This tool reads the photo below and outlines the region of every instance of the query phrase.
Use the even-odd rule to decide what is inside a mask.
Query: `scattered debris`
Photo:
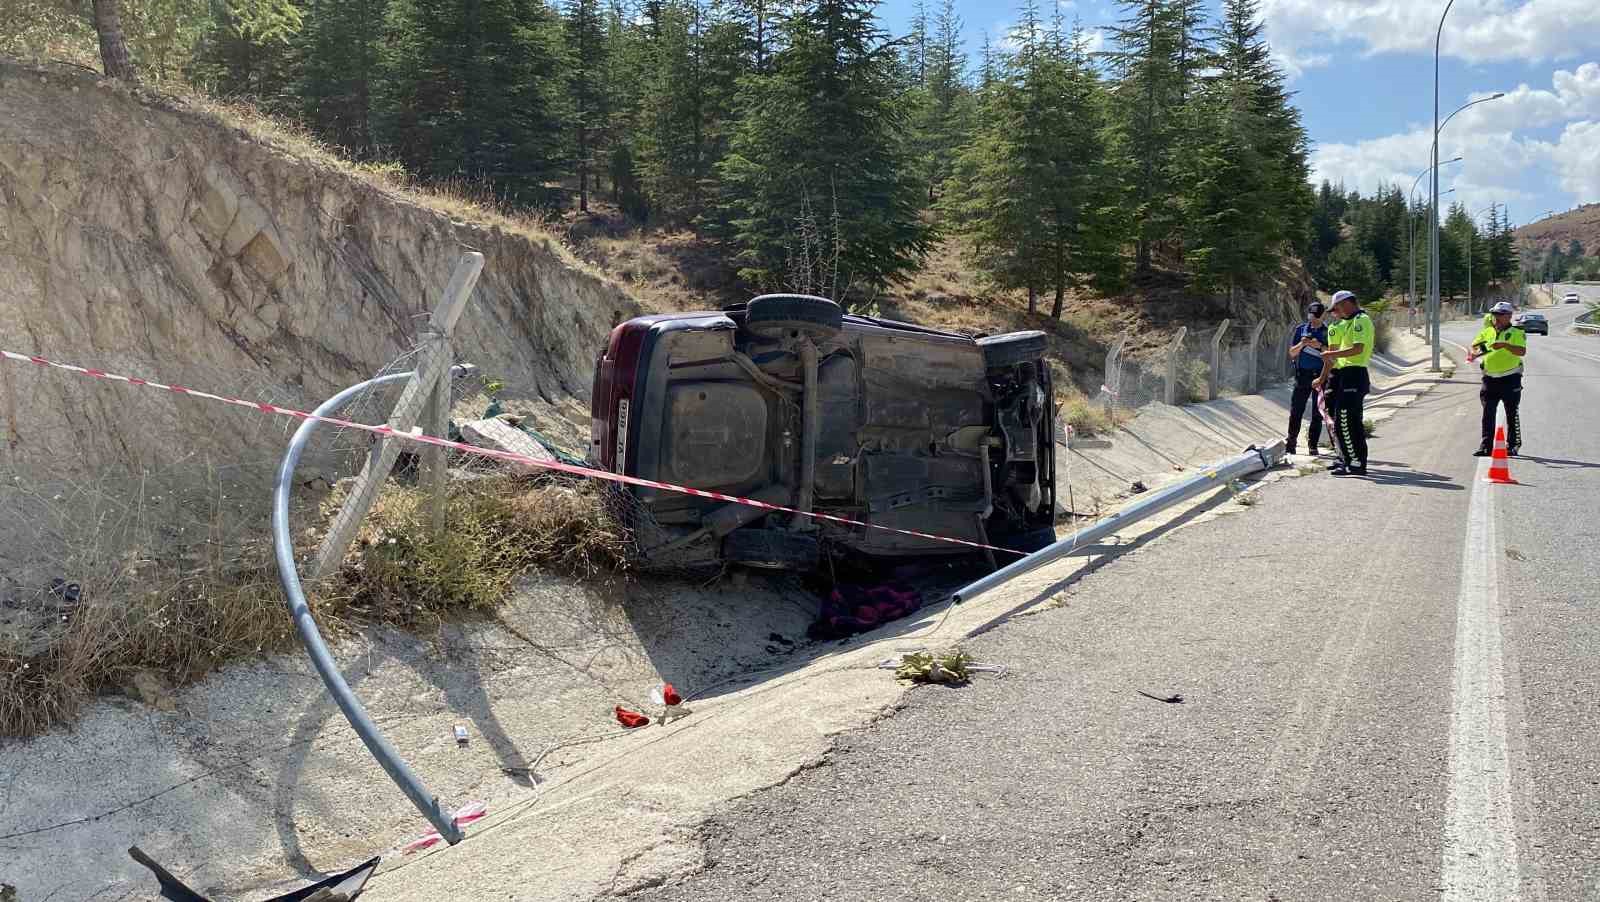
[[[464,747],[468,744],[469,736],[467,729],[464,725],[458,724],[453,728],[454,737],[458,745]]]
[[[1505,549],[1505,553],[1508,558],[1515,561],[1522,562],[1528,560],[1528,557],[1517,549],[1509,547]]]
[[[456,811],[451,820],[453,825],[460,828],[487,815],[487,805],[483,802],[471,802]],[[430,831],[400,849],[404,855],[431,847],[444,839],[438,831]]]
[[[615,717],[624,728],[632,729],[648,725],[650,721],[647,716],[625,709],[619,705],[615,707]]]
[[[350,902],[360,894],[380,863],[381,857],[375,857],[347,871],[327,877],[318,882],[286,894],[272,897],[262,902]],[[131,858],[153,872],[161,887],[160,897],[175,902],[212,902],[208,898],[195,892],[136,846],[128,849]],[[11,887],[0,886],[0,902],[15,902],[15,896],[4,892]]]
[[[770,632],[767,640],[786,646],[792,646],[796,643],[775,632]]]
[[[682,699],[680,695],[670,682],[665,682],[653,688],[651,692],[651,701],[662,709],[658,724],[665,726],[670,720],[691,714],[690,710],[682,705]]]
[[[1141,481],[1135,481],[1131,484],[1130,491],[1134,494],[1140,494],[1148,491],[1148,487]]]
[[[918,652],[904,655],[895,672],[896,678],[919,682],[951,685],[967,683],[970,677],[971,656],[956,648],[937,656],[929,652]]]
[[[887,622],[907,616],[922,607],[922,599],[919,593],[905,585],[891,583],[871,587],[841,586],[835,587],[822,605],[818,620],[811,625],[807,634],[814,639],[832,639],[843,638],[874,629]]]
[[[965,664],[967,674],[982,673],[991,673],[997,676],[1004,676],[1008,671],[1007,665],[970,661]],[[879,662],[876,668],[881,669],[897,670],[903,665],[905,657],[909,657],[911,653],[906,653],[900,658],[889,658]]]
[[[1168,696],[1159,696],[1148,693],[1141,690],[1135,690],[1141,695],[1147,698],[1168,704],[1181,704],[1185,701],[1181,694],[1175,694]]]
[[[475,446],[507,452],[543,461],[553,462],[557,459],[545,446],[526,433],[515,428],[498,417],[463,423],[460,428],[466,442]],[[514,471],[522,475],[528,475],[541,472],[541,468],[526,464],[502,461]]]

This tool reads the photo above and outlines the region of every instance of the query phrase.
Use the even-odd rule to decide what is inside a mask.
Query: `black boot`
[[[1492,455],[1492,450],[1488,444],[1481,444],[1473,453],[1473,457],[1486,457]]]

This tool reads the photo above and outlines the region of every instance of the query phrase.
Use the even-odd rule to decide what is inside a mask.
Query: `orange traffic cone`
[[[1504,426],[1498,426],[1496,434],[1488,477],[1488,482],[1502,484],[1518,484],[1509,472],[1507,446]]]

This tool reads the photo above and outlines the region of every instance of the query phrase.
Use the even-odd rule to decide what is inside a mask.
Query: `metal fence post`
[[[1178,356],[1182,351],[1187,332],[1187,327],[1180,327],[1168,351],[1165,363],[1165,402],[1170,405],[1177,405],[1177,366]]]
[[[1253,332],[1249,348],[1249,380],[1248,387],[1249,393],[1254,394],[1259,390],[1258,355],[1261,338],[1268,324],[1264,319],[1257,326]]]
[[[1215,332],[1211,340],[1210,365],[1210,371],[1208,383],[1208,400],[1214,400],[1218,397],[1221,367],[1222,363],[1220,350],[1222,341],[1231,324],[1231,319],[1224,319]]]
[[[465,306],[484,264],[483,254],[468,251],[458,262],[441,300],[431,315],[415,372],[402,391],[387,423],[396,432],[412,432],[428,403],[443,410],[443,415],[448,418],[448,374],[452,363],[449,337]],[[332,523],[312,565],[312,579],[324,579],[338,569],[362,521],[370,509],[402,450],[400,441],[375,441],[352,491]],[[444,464],[441,454],[436,466],[441,477]],[[435,401],[442,391],[446,400],[442,404]],[[442,477],[434,486],[442,492]],[[437,386],[442,379],[446,384],[442,389]]]

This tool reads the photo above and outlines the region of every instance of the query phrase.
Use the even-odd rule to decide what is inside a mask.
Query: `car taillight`
[[[591,407],[591,455],[601,468],[620,473],[626,472],[629,434],[630,409],[641,351],[649,325],[637,323],[624,323],[613,330],[605,353],[597,363]]]

